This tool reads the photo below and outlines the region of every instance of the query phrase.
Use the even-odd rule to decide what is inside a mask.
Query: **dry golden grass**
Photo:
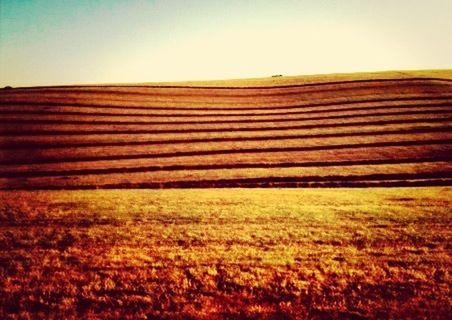
[[[410,96],[428,96],[432,99],[443,96],[450,96],[450,83],[452,71],[448,70],[435,70],[429,71],[363,73],[334,75],[306,76],[217,81],[194,83],[162,83],[130,85],[104,85],[19,88],[12,90],[2,90],[0,98],[5,102],[25,104],[30,103],[47,103],[69,105],[82,105],[86,107],[98,106],[111,107],[178,107],[183,109],[204,108],[202,109],[256,107],[261,108],[278,106],[299,105],[316,102],[345,102],[358,97],[364,100],[369,100],[383,96],[388,99],[392,99]]]
[[[426,188],[323,189],[242,189],[51,191],[1,191],[0,199],[0,318],[5,319],[68,319],[79,318],[184,319],[447,319],[451,310],[450,286],[451,258],[451,212],[452,187],[430,187]]]
[[[324,74],[316,75],[294,76],[271,77],[265,78],[236,79],[226,80],[194,81],[188,81],[175,83],[167,82],[145,83],[147,85],[172,85],[176,84],[181,85],[212,86],[260,86],[287,85],[305,83],[312,83],[332,81],[341,81],[350,79],[351,73],[338,73],[336,74]],[[430,70],[408,71],[390,71],[374,73],[362,72],[353,73],[351,77],[358,79],[379,79],[386,78],[393,79],[413,77],[438,77],[452,79],[452,69],[448,70]]]
[[[451,255],[452,145],[452,70],[430,70],[176,83],[18,88],[0,91],[0,277],[0,319],[431,319],[447,319],[452,312],[450,290]],[[229,189],[52,191],[47,189],[117,188],[258,187],[415,186],[431,187],[344,189]]]
[[[368,73],[234,80],[194,83],[73,86],[21,88],[0,91],[0,189],[68,188],[203,187],[280,186],[312,186],[322,180],[321,186],[428,186],[451,185],[452,177],[450,172],[452,83],[451,70]]]

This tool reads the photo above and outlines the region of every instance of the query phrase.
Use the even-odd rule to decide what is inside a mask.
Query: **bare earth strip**
[[[326,127],[302,129],[292,129],[288,131],[276,128],[270,130],[252,131],[194,132],[189,134],[185,133],[133,134],[126,134],[118,132],[107,135],[94,134],[52,135],[28,135],[21,132],[14,135],[8,135],[0,136],[0,146],[5,150],[10,149],[56,147],[102,145],[141,144],[153,144],[173,143],[176,141],[197,141],[212,142],[220,140],[235,139],[266,139],[295,136],[306,138],[330,137],[335,136],[372,135],[372,134],[379,135],[386,133],[404,132],[408,133],[413,132],[428,132],[430,129],[433,133],[439,131],[446,132],[452,130],[452,121],[427,122],[421,119],[419,122],[403,123],[396,123],[385,125],[371,124],[353,127]]]
[[[41,97],[37,99],[32,96],[27,100],[9,99],[3,96],[0,100],[0,106],[12,106],[33,105],[37,107],[68,106],[77,107],[82,109],[95,107],[98,109],[122,109],[126,107],[131,110],[139,111],[146,110],[195,111],[210,112],[225,111],[253,111],[284,110],[297,109],[301,107],[318,107],[327,106],[348,105],[360,103],[390,103],[394,101],[411,101],[416,100],[420,101],[439,100],[445,101],[452,99],[452,93],[450,89],[443,91],[439,90],[434,92],[424,92],[421,87],[419,90],[411,93],[401,93],[392,91],[380,92],[379,94],[371,93],[363,95],[353,95],[345,96],[327,95],[315,99],[309,95],[297,96],[288,98],[282,95],[270,100],[256,101],[256,99],[245,101],[231,98],[225,101],[219,100],[212,97],[208,99],[201,100],[193,98],[180,101],[157,99],[147,101],[122,99],[120,100],[111,99],[103,101],[96,100],[92,97],[85,99],[76,98],[72,99],[64,99],[63,95],[59,100],[47,99],[40,101]]]
[[[94,115],[99,116],[122,117],[126,116],[135,119],[142,117],[166,117],[170,118],[191,117],[209,117],[256,116],[295,115],[293,114],[308,114],[324,112],[332,112],[336,113],[357,110],[355,111],[376,110],[405,109],[413,107],[439,107],[450,106],[452,103],[452,99],[437,99],[433,98],[428,100],[422,100],[418,101],[417,99],[398,101],[368,102],[357,102],[353,105],[347,104],[343,105],[325,106],[317,105],[311,106],[287,106],[287,109],[264,109],[244,111],[224,110],[173,110],[169,108],[165,109],[147,110],[136,110],[133,108],[98,108],[95,105],[82,107],[78,106],[64,105],[59,106],[42,104],[42,105],[23,104],[19,105],[0,105],[0,114],[5,115],[14,115],[18,114],[25,115],[78,115],[85,116]]]
[[[445,144],[430,144],[426,145],[390,146],[373,149],[359,149],[347,148],[328,150],[294,151],[287,152],[281,151],[263,154],[259,153],[243,153],[231,160],[222,154],[195,156],[164,157],[147,159],[146,158],[113,160],[82,161],[49,163],[0,165],[0,177],[7,177],[40,176],[41,172],[55,173],[61,175],[73,171],[77,172],[98,171],[98,173],[107,172],[171,171],[178,170],[227,168],[272,168],[294,166],[319,166],[323,167],[338,164],[349,165],[358,164],[411,163],[422,162],[449,161],[452,153],[452,146]]]
[[[396,145],[443,144],[450,144],[452,140],[452,133],[422,132],[420,133],[376,135],[375,136],[331,137],[305,139],[289,138],[261,140],[217,141],[208,143],[202,142],[182,142],[170,144],[141,145],[97,146],[57,148],[15,150],[11,152],[2,152],[1,164],[21,164],[46,163],[103,160],[110,160],[188,156],[219,154],[223,154],[229,157],[232,161],[237,154],[246,153],[262,153],[284,151],[305,151],[329,149],[356,148],[370,148]]]
[[[426,120],[430,122],[448,122],[452,121],[452,117],[448,109],[446,112],[433,114],[426,112],[418,114],[361,117],[353,118],[341,118],[317,120],[303,119],[299,121],[287,119],[273,122],[269,119],[264,122],[257,122],[219,123],[163,124],[106,124],[92,123],[66,124],[56,123],[48,124],[26,123],[3,123],[0,129],[0,135],[31,135],[88,134],[147,133],[174,133],[213,132],[272,130],[313,129],[319,128],[344,127],[354,127],[370,125],[379,125],[422,122]]]
[[[29,189],[37,188],[52,189],[73,189],[118,188],[155,188],[226,187],[281,186],[342,186],[363,186],[367,183],[371,186],[380,186],[391,185],[390,181],[400,181],[395,185],[403,185],[403,181],[408,180],[434,181],[430,183],[423,183],[419,185],[450,185],[452,176],[452,164],[445,161],[405,163],[401,162],[396,164],[381,164],[336,166],[332,164],[326,168],[322,165],[316,166],[285,167],[239,168],[214,169],[206,170],[201,169],[181,170],[147,170],[139,171],[125,170],[120,173],[101,173],[82,172],[74,175],[49,175],[33,177],[22,177],[11,181],[7,178],[0,178],[0,186],[4,189],[24,188]]]
[[[452,103],[447,105],[427,106],[411,106],[409,110],[402,108],[395,107],[384,110],[355,110],[340,112],[324,112],[294,113],[284,113],[280,115],[257,115],[221,116],[197,117],[193,116],[187,117],[178,117],[174,118],[169,115],[165,117],[146,116],[132,117],[125,115],[117,117],[98,115],[45,114],[33,115],[16,114],[4,115],[0,114],[0,122],[13,123],[39,123],[43,124],[62,123],[77,123],[81,124],[85,123],[120,124],[159,124],[222,123],[259,122],[282,122],[302,120],[316,120],[341,119],[367,117],[396,115],[452,113]]]

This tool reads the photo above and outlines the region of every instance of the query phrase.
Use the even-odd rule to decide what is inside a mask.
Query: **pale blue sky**
[[[365,71],[452,68],[452,1],[448,0],[271,0],[253,1],[177,0],[133,1],[95,0],[0,0],[0,86],[8,85],[12,86],[169,81],[255,77],[277,74],[293,75]]]

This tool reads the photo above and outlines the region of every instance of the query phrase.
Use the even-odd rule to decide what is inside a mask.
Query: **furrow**
[[[355,132],[339,132],[311,134],[293,134],[293,132],[282,134],[276,134],[260,136],[243,136],[227,137],[223,136],[208,138],[193,138],[185,135],[185,137],[180,139],[166,139],[138,140],[132,135],[128,141],[115,141],[111,138],[107,141],[101,142],[97,141],[85,142],[61,143],[53,140],[47,143],[30,141],[0,141],[0,145],[4,150],[9,149],[23,149],[66,148],[98,147],[105,146],[148,146],[155,145],[203,143],[228,142],[255,141],[268,141],[294,139],[311,139],[339,137],[350,138],[354,137],[375,136],[398,134],[432,133],[436,132],[441,133],[452,132],[452,126],[441,126],[437,127],[430,127],[412,128],[392,130],[387,128],[382,130],[366,131],[361,129]]]
[[[143,149],[141,153],[135,149],[125,150],[120,151],[115,148],[107,152],[106,148],[95,148],[88,150],[85,148],[76,153],[75,150],[67,150],[62,156],[59,152],[52,154],[51,152],[45,153],[39,150],[35,153],[31,152],[27,152],[17,157],[16,152],[6,155],[3,153],[0,163],[4,165],[19,164],[28,164],[51,163],[67,162],[115,160],[138,159],[146,159],[165,158],[189,156],[232,155],[252,153],[263,153],[298,151],[331,150],[370,148],[374,148],[392,146],[412,146],[436,144],[452,144],[452,139],[447,138],[443,139],[429,139],[428,136],[418,140],[390,141],[336,144],[332,144],[328,141],[322,141],[322,145],[311,145],[307,146],[302,143],[298,142],[298,146],[284,147],[286,146],[269,147],[259,144],[259,147],[248,148],[244,147],[234,149],[231,145],[229,148],[222,149],[220,145],[214,144],[209,151],[201,144],[199,149],[193,148],[189,151],[177,151],[180,150],[187,150],[187,146],[183,144],[179,149],[175,149],[169,152],[161,151],[161,149]]]
[[[270,163],[231,163],[221,164],[199,165],[182,165],[160,166],[121,167],[111,168],[90,168],[74,170],[48,171],[41,170],[25,171],[0,171],[0,177],[5,178],[40,177],[63,176],[73,176],[126,173],[165,171],[212,170],[227,169],[244,169],[267,168],[290,168],[317,167],[322,168],[343,166],[344,167],[362,165],[400,164],[419,163],[424,163],[443,162],[452,160],[452,155],[440,155],[442,156],[419,158],[380,159],[378,160],[372,159],[340,161],[336,161],[296,162]]]
[[[448,124],[452,120],[452,116],[442,115],[437,118],[426,115],[421,117],[415,117],[400,119],[372,119],[368,121],[332,122],[325,121],[305,124],[294,123],[290,125],[265,126],[259,125],[246,125],[234,126],[230,125],[226,126],[213,125],[199,126],[178,126],[174,128],[167,126],[149,126],[145,129],[141,126],[130,126],[132,125],[117,126],[93,124],[85,126],[83,125],[47,125],[43,126],[39,125],[17,125],[5,124],[0,127],[0,136],[22,136],[39,135],[43,136],[66,135],[92,135],[139,134],[173,134],[192,133],[237,132],[288,130],[308,129],[331,128],[368,126],[379,126],[397,124],[406,124],[423,122]]]
[[[279,103],[274,105],[268,104],[262,104],[249,106],[247,105],[236,106],[240,105],[236,100],[228,104],[222,105],[221,101],[217,101],[212,105],[207,104],[203,106],[183,105],[174,106],[170,105],[159,105],[155,102],[154,105],[141,105],[134,103],[123,101],[118,104],[100,104],[93,101],[84,102],[76,101],[69,102],[69,98],[59,102],[53,101],[36,101],[36,98],[30,101],[21,100],[13,101],[5,99],[0,99],[0,107],[5,106],[16,106],[27,105],[39,107],[59,107],[63,106],[83,108],[112,109],[129,110],[151,110],[172,111],[249,111],[276,110],[286,110],[304,108],[351,105],[363,103],[391,103],[409,101],[424,101],[437,100],[448,101],[452,99],[452,95],[442,92],[439,94],[393,95],[386,93],[384,98],[377,98],[374,96],[363,96],[358,99],[354,96],[346,96],[339,99],[335,96],[334,99],[314,99],[311,97],[305,97],[302,99],[297,99],[295,103],[287,105]]]

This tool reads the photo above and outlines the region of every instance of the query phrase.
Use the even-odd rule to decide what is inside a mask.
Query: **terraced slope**
[[[130,188],[139,187],[158,188],[175,187],[362,186],[452,185],[452,79],[448,71],[440,73],[369,74],[367,78],[352,75],[299,80],[269,79],[247,86],[240,82],[224,82],[217,86],[195,85],[145,85],[123,86],[119,85],[21,88],[0,91],[0,187],[4,189],[67,188]]]

